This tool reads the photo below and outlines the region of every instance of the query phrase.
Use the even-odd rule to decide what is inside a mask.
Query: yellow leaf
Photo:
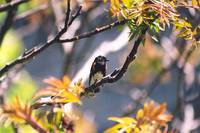
[[[63,78],[63,84],[65,88],[68,87],[71,81],[69,77],[65,75]]]
[[[132,4],[132,1],[128,0],[122,0],[123,4],[128,8],[131,8]]]
[[[50,86],[44,89],[40,89],[34,96],[34,98],[38,98],[42,97],[51,96],[52,98],[52,102],[55,103],[66,103],[70,102],[77,103],[81,104],[80,95],[83,91],[83,85],[80,79],[77,83],[76,82],[74,86],[70,88],[69,85],[71,81],[68,76],[64,76],[62,79],[62,80],[57,79],[53,77],[50,78],[45,80],[46,83],[50,84]]]
[[[81,104],[81,100],[80,100],[79,96],[74,95],[72,92],[62,91],[64,92],[62,92],[55,97],[53,99],[54,102],[59,103],[57,102],[61,103],[65,103],[70,102],[77,103]]]
[[[142,24],[143,20],[143,17],[141,16],[139,16],[136,23],[137,23],[138,26]]]
[[[110,128],[106,129],[103,133],[119,133],[119,129],[121,129],[125,126],[121,124],[117,124],[115,125]]]
[[[148,104],[146,103],[144,103],[144,109],[143,107],[144,113],[145,114],[149,114],[150,112],[149,107],[148,109]]]
[[[128,117],[109,117],[108,120],[110,120],[120,123],[125,124],[136,123],[136,120],[134,118]]]
[[[37,99],[41,97],[52,96],[54,96],[60,91],[55,88],[51,87],[46,87],[48,88],[41,89],[37,91],[33,97],[33,99]]]
[[[136,119],[138,120],[142,118],[143,116],[144,118],[144,113],[143,109],[139,109],[138,113],[137,111]]]
[[[165,111],[167,106],[166,103],[164,103],[154,109],[151,114],[152,117],[156,117],[160,114],[164,113],[164,111]]]
[[[57,104],[61,103],[59,104],[67,103],[71,102],[69,103],[75,103],[82,104],[80,100],[81,99],[74,99],[60,98],[55,98],[53,101],[54,104]]]
[[[198,0],[192,0],[192,5],[195,6],[199,6],[198,3],[199,5]]]
[[[115,0],[115,4],[117,8],[120,8],[121,7],[120,4],[119,0]]]
[[[45,83],[47,83],[52,86],[59,89],[60,87],[60,89],[64,89],[68,88],[69,85],[71,81],[70,81],[69,77],[65,76],[64,76],[62,80],[60,80],[54,77],[50,77],[50,78],[44,80]]]
[[[114,121],[118,123],[110,128],[106,129],[104,133],[116,133],[120,132],[133,133],[155,133],[153,132],[159,133],[161,132],[163,127],[166,127],[167,123],[168,122],[172,120],[172,115],[170,114],[166,114],[166,109],[167,105],[165,103],[158,105],[157,105],[152,101],[149,102],[144,104],[144,108],[143,108],[139,110],[138,111],[136,115],[136,119],[129,117],[110,117],[107,119]]]
[[[171,114],[160,114],[157,118],[159,122],[161,125],[165,125],[166,123],[167,122],[171,121],[173,117]]]
[[[59,88],[63,88],[63,85],[61,81],[53,77],[51,77],[49,78],[44,80],[44,82],[54,87]]]
[[[84,87],[82,83],[82,79],[80,79],[77,83],[73,84],[75,85],[71,87],[70,90],[72,92],[77,95],[80,95],[83,91],[84,93]]]

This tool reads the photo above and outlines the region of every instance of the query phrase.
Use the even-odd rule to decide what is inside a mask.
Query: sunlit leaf
[[[47,130],[46,124],[45,124],[39,119],[35,116],[34,112],[31,107],[30,103],[25,103],[21,101],[17,96],[16,99],[11,103],[4,103],[2,106],[2,111],[0,113],[0,119],[4,120],[6,121],[1,121],[1,124],[3,124],[7,121],[17,124],[28,124],[34,127],[35,129],[35,125],[34,124],[36,123],[42,128],[45,130]]]
[[[104,2],[110,3],[109,11],[110,11],[113,17],[117,17],[119,19],[117,20],[127,19],[127,24],[129,25],[130,31],[129,40],[132,40],[135,36],[135,30],[140,32],[140,26],[144,24],[150,28],[151,30],[155,30],[158,34],[159,31],[164,31],[166,27],[166,26],[170,27],[170,25],[174,25],[176,28],[175,30],[180,32],[181,31],[193,31],[194,27],[192,27],[192,24],[188,22],[186,18],[181,18],[181,15],[177,9],[179,7],[177,3],[177,1],[169,1],[149,0],[148,2],[144,0],[133,0],[135,1],[129,0],[107,0]],[[177,36],[183,38],[192,42],[192,44],[196,44],[198,42],[197,41],[194,34],[188,32],[186,33],[181,33]],[[182,1],[180,2],[182,6],[183,7],[188,8],[188,6],[191,8],[199,9],[200,5],[198,0],[192,0],[192,7],[187,0],[186,2]]]
[[[130,117],[109,117],[108,120],[110,120],[120,123],[125,124],[128,123],[126,124],[132,123],[136,123],[136,120]]]
[[[59,90],[59,88],[62,89],[67,88],[69,86],[70,80],[67,76],[64,76],[62,81],[53,77],[51,77],[47,79],[44,80],[45,83],[49,83],[48,84],[53,86],[54,87],[58,88]]]
[[[149,102],[144,104],[144,108],[138,110],[137,114],[136,115],[136,119],[135,119],[131,117],[110,117],[107,119],[117,122],[117,124],[106,130],[105,129],[105,133],[114,133],[123,132],[132,133],[134,130],[134,133],[149,133],[160,132],[162,131],[161,127],[166,127],[167,123],[168,122],[172,120],[172,115],[166,113],[166,104],[157,105],[152,101]]]
[[[68,89],[75,94],[76,94],[80,95],[83,91],[84,93],[84,87],[82,83],[82,79],[81,78],[78,82],[74,83],[74,85]]]
[[[15,59],[16,58],[22,53],[23,49],[23,44],[22,42],[15,32],[11,30],[11,31],[8,32],[4,38],[0,48],[0,68],[1,68],[7,64],[5,63],[8,63]]]
[[[199,6],[199,4],[198,0],[192,0],[192,5],[195,6]]]
[[[63,80],[56,79],[58,78],[51,77],[43,81],[49,84],[50,86],[47,87],[39,90],[34,96],[34,99],[37,99],[42,98],[47,96],[51,96],[50,97],[49,103],[54,104],[62,103],[62,104],[71,102],[72,103],[76,103],[81,104],[80,95],[84,90],[83,87],[82,80],[80,80],[72,86],[69,86],[71,82],[71,80],[66,76],[65,76],[61,79]],[[45,104],[46,102],[39,101],[35,103],[41,104],[43,103]]]
[[[140,118],[144,117],[144,110],[143,109],[139,109],[138,113],[137,111],[136,119],[142,119]]]

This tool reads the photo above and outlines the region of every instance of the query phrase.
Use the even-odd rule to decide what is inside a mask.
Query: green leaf
[[[14,133],[14,131],[11,125],[7,126],[5,125],[1,125],[0,128],[0,133]]]
[[[18,38],[17,33],[16,33],[13,31],[9,31],[6,35],[4,39],[0,48],[0,68],[1,68],[5,65],[18,57],[22,53],[23,47],[22,41]]]

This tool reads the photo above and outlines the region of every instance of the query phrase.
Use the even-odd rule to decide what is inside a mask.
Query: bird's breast
[[[103,74],[100,72],[96,72],[91,79],[91,84],[92,84],[96,81],[101,80],[103,78]]]

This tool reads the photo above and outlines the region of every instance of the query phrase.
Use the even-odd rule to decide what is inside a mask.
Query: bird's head
[[[109,61],[106,57],[102,56],[99,56],[95,58],[95,62],[98,64],[103,65],[105,65],[107,61]]]

